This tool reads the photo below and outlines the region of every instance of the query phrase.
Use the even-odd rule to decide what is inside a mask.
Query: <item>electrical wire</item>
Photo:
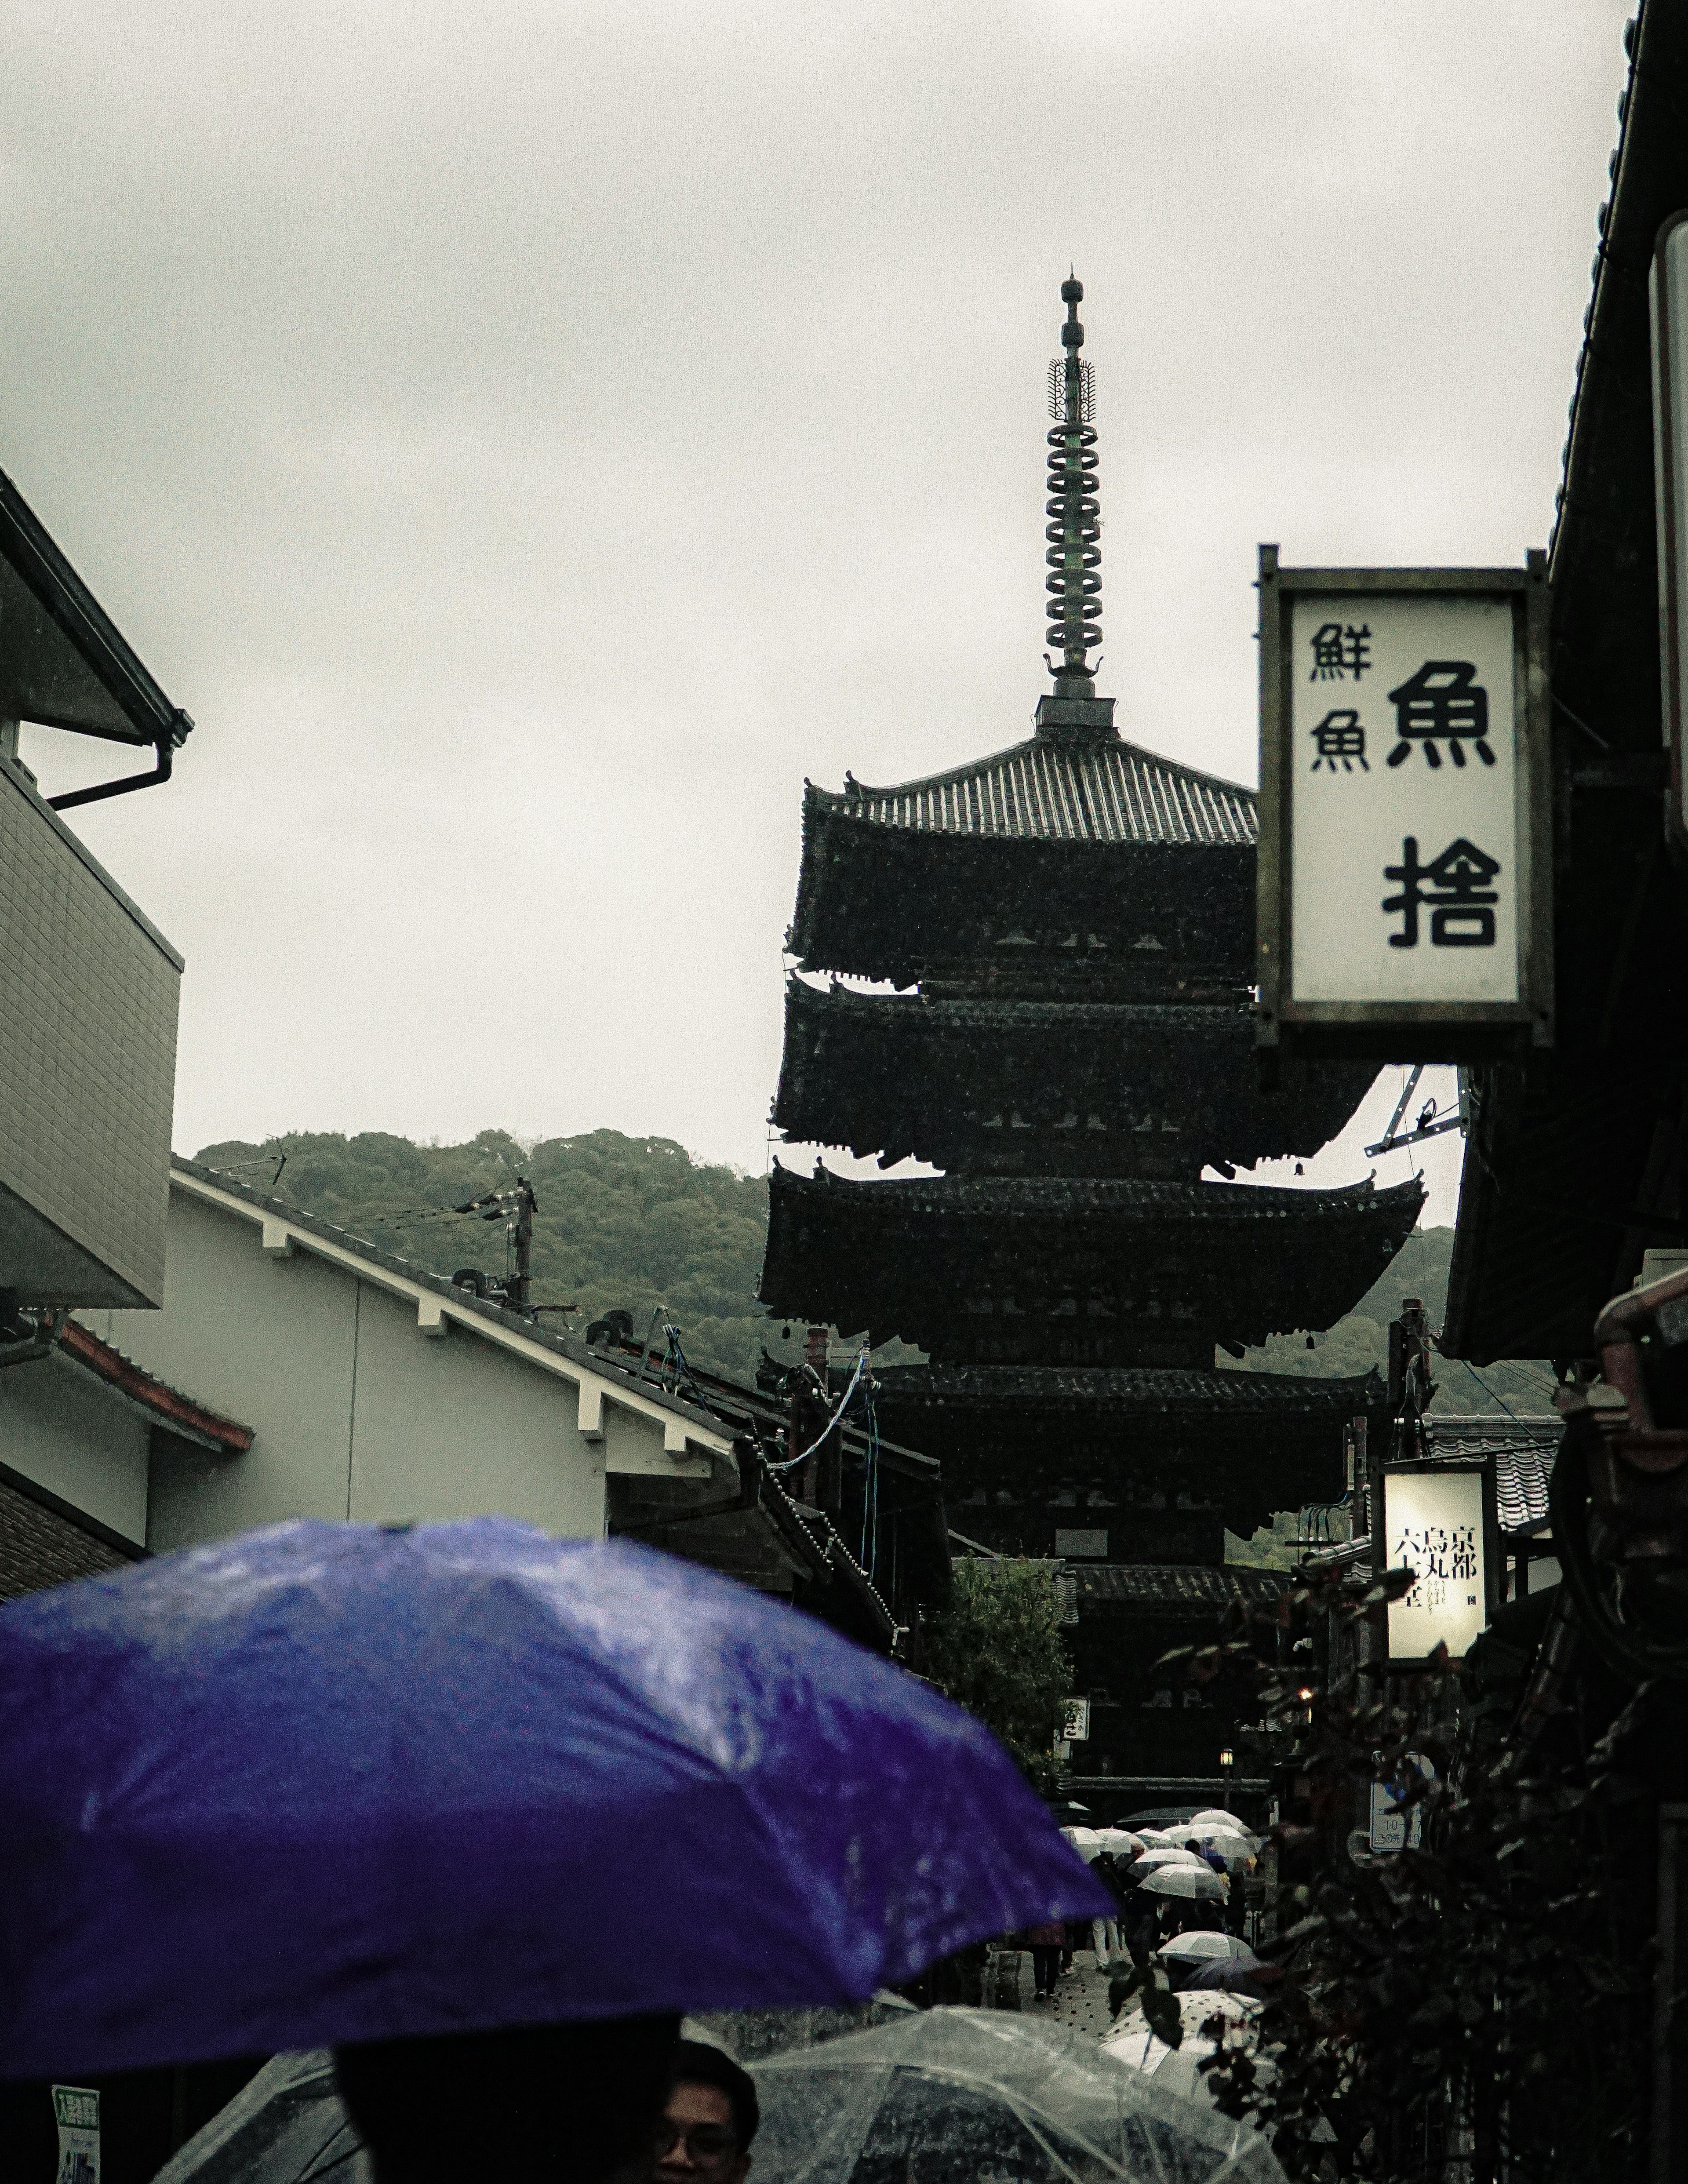
[[[821,1432],[809,1447],[799,1454],[769,1466],[771,1471],[781,1473],[795,1468],[816,1453],[845,1412],[866,1369],[868,1353],[865,1346],[858,1357],[855,1372],[844,1396]]]
[[[1510,1407],[1498,1391],[1488,1384],[1476,1368],[1462,1359],[1453,1361],[1460,1362],[1479,1385],[1501,1409],[1513,1422],[1524,1426],[1524,1423]]]

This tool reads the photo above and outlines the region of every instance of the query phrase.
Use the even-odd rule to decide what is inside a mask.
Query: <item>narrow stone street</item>
[[[1058,1981],[1052,2001],[1033,2000],[1027,2006],[1033,2013],[1081,2034],[1099,2039],[1114,2027],[1108,2009],[1108,1979],[1090,1950],[1075,1951],[1072,1970]]]

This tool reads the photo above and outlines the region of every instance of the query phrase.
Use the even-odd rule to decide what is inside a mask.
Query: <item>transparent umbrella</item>
[[[1204,1847],[1225,1860],[1228,1869],[1233,1869],[1252,1863],[1258,1847],[1256,1839],[1239,1834],[1233,1830],[1212,1828],[1197,1831],[1196,1838]]]
[[[1259,2004],[1228,1993],[1207,1992],[1179,1995],[1177,2000],[1184,2035],[1176,2050],[1162,2042],[1135,2012],[1100,2042],[1100,2051],[1111,2059],[1146,2075],[1161,2092],[1184,2097],[1202,2110],[1210,2099],[1199,2068],[1201,2059],[1217,2052],[1216,2031],[1223,2020],[1226,2041],[1248,2041],[1247,2024],[1258,2012]],[[1263,2070],[1268,2066],[1264,2060],[1256,2066]]]
[[[908,2014],[894,2024],[794,2050],[753,2064],[763,2120],[754,2150],[757,2184],[975,2184],[988,2176],[1022,2184],[1283,2184],[1283,2172],[1262,2137],[1200,2102],[1191,2102],[1176,2067],[1158,2082],[1145,2040],[1116,2059],[1098,2044],[1054,2025],[1007,2013],[940,2009]],[[374,2184],[370,2163],[338,2100],[327,2051],[276,2057],[159,2172],[153,2184]],[[496,2167],[497,2118],[488,2118],[488,2163]],[[1203,1997],[1210,2018],[1230,1997]]]
[[[1226,1880],[1204,1864],[1168,1862],[1145,1874],[1139,1886],[1142,1891],[1154,1894],[1203,1899],[1222,1899],[1228,1893]]]
[[[1257,2133],[1120,2064],[1097,2043],[1049,2024],[1010,2013],[940,2008],[760,2062],[753,2066],[763,2118],[754,2154],[758,2184],[972,2184],[989,2175],[1026,2184],[1280,2184],[1283,2171]]]
[[[1155,1953],[1165,1958],[1205,1959],[1247,1958],[1253,1955],[1247,1944],[1230,1935],[1218,1930],[1199,1930],[1177,1935],[1159,1946]]]
[[[1190,1825],[1193,1830],[1197,1831],[1207,1827],[1224,1828],[1243,1835],[1249,1835],[1252,1833],[1245,1822],[1223,1808],[1207,1808],[1195,1814]]]

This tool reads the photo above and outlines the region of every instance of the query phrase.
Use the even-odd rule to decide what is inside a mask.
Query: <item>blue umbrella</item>
[[[820,2005],[859,1999],[982,1936],[1112,1908],[991,1735],[925,1685],[789,1607],[678,1560],[624,1542],[560,1542],[515,1521],[487,1518],[409,1530],[297,1521],[7,1603],[0,1620],[0,2078],[103,2071],[357,2041],[666,2010]]]

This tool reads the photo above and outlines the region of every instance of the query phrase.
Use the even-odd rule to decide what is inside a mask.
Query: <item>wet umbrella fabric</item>
[[[1263,2141],[1249,2128],[1179,2098],[1175,2071],[1162,2085],[1064,2029],[1011,2014],[944,2008],[903,2015],[894,2024],[791,2051],[751,2065],[762,2113],[754,2161],[759,2184],[967,2184],[992,2170],[1033,2183],[1217,2184],[1281,2184],[1282,2172]],[[159,2173],[153,2184],[308,2184],[332,2172],[335,2184],[371,2184],[368,2160],[337,2098],[327,2053],[276,2059]],[[487,2119],[489,2156],[497,2148],[497,2118]]]
[[[762,2118],[755,2152],[757,2184],[970,2184],[988,2172],[1041,2184],[1121,2178],[1135,2184],[1278,2184],[1283,2174],[1262,2137],[1202,2103],[1187,2102],[1067,2029],[1011,2013],[939,2008],[753,2064]]]
[[[1164,1958],[1206,1959],[1221,1960],[1250,1958],[1259,1962],[1245,1942],[1223,1931],[1202,1930],[1179,1934],[1160,1944],[1154,1953]]]
[[[1194,1815],[1190,1825],[1193,1831],[1209,1827],[1223,1828],[1244,1836],[1252,1836],[1252,1832],[1245,1822],[1223,1808],[1204,1808]]]
[[[1199,2112],[1211,2111],[1213,2093],[1200,2071],[1201,2060],[1217,2051],[1215,2033],[1223,2020],[1225,2041],[1251,2044],[1250,2026],[1258,2014],[1257,2003],[1240,1996],[1205,1992],[1181,1994],[1177,1999],[1184,2035],[1178,2049],[1171,2049],[1150,2031],[1138,2011],[1101,2041],[1102,2053],[1148,2076],[1156,2089],[1169,2096],[1181,2098]],[[1268,2080],[1274,2069],[1269,2057],[1257,2057],[1254,2069],[1262,2080]]]
[[[1193,1864],[1164,1864],[1144,1874],[1139,1886],[1144,1892],[1193,1899],[1223,1900],[1228,1892],[1224,1880],[1206,1865]]]
[[[276,2056],[159,2171],[152,2184],[303,2184],[320,2179],[337,2184],[374,2184],[373,2166],[339,2098],[328,2050]],[[487,2119],[489,2154],[496,2145],[497,2120]]]
[[[928,1686],[786,1606],[688,1563],[623,1541],[562,1541],[501,1518],[406,1530],[298,1521],[0,1606],[0,2076],[49,2076],[493,2026],[686,2008],[804,2006],[859,1999],[987,1935],[1111,1908],[994,1739]]]

